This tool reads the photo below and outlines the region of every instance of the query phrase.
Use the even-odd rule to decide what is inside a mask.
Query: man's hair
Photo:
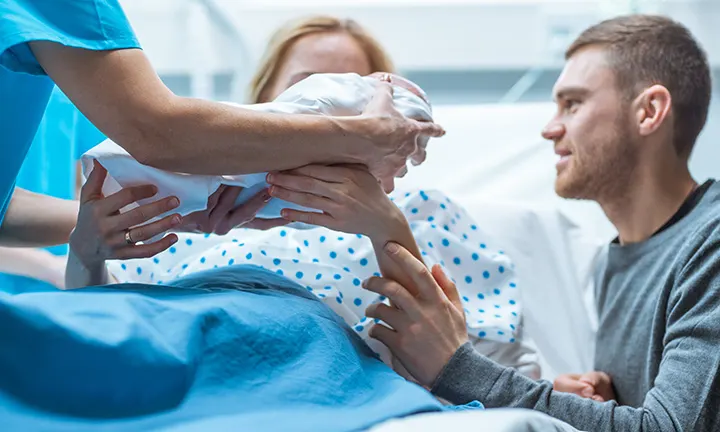
[[[706,54],[686,27],[666,17],[649,15],[629,15],[606,20],[585,30],[566,51],[566,60],[585,47],[599,45],[605,48],[619,88],[631,101],[644,89],[656,83],[667,88],[672,98],[672,111],[674,119],[674,132],[673,143],[678,154],[688,159],[697,138],[706,122],[712,90],[711,76]]]

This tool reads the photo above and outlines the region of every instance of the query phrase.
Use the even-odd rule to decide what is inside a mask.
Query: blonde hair
[[[394,65],[386,52],[379,43],[361,26],[356,21],[349,19],[340,19],[330,16],[319,15],[288,22],[276,31],[270,40],[259,66],[251,81],[248,93],[248,103],[259,103],[268,102],[268,92],[275,79],[288,51],[297,40],[308,35],[322,33],[344,33],[352,36],[361,47],[367,56],[372,72],[394,72]]]

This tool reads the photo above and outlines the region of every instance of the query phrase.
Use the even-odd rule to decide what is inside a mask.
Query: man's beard
[[[583,153],[573,153],[569,164],[564,171],[559,173],[555,184],[556,192],[561,198],[601,201],[608,199],[616,199],[624,194],[632,177],[637,161],[637,156],[631,141],[630,127],[618,118],[610,134],[590,145],[586,145]]]

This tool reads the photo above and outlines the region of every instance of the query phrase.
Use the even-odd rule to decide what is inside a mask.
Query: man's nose
[[[542,131],[542,137],[547,140],[558,141],[565,133],[565,128],[562,124],[555,122],[550,122]]]

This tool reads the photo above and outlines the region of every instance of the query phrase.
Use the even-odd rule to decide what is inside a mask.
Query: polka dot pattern
[[[109,262],[110,271],[120,282],[166,283],[183,276],[212,268],[250,264],[265,268],[298,283],[332,309],[365,340],[373,322],[365,317],[365,309],[372,304],[382,302],[388,304],[389,300],[362,288],[362,282],[372,276],[381,276],[370,239],[360,234],[339,233],[323,228],[298,229],[282,227],[264,231],[237,229],[224,236],[206,236],[202,234],[180,234],[178,242],[174,246],[150,259]],[[465,310],[469,337],[512,343],[517,341],[521,310],[519,286],[515,278],[515,269],[507,255],[502,254],[465,210],[437,191],[393,192],[394,203],[407,218],[426,265],[440,264],[447,275],[455,282]]]

